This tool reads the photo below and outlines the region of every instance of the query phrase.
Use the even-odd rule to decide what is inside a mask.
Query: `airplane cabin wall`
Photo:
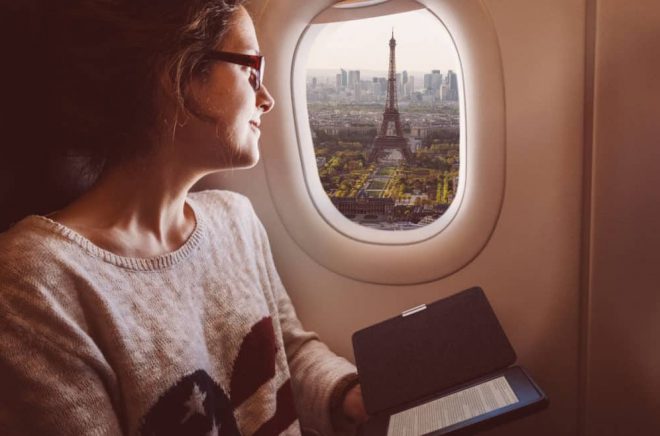
[[[269,191],[264,165],[260,164],[251,170],[222,173],[208,178],[201,186],[231,189],[249,195],[268,231],[278,269],[304,325],[318,334],[335,352],[352,360],[351,333],[421,303],[426,303],[475,285],[485,290],[518,355],[518,363],[527,368],[549,396],[552,405],[545,411],[485,433],[489,435],[576,435],[578,430],[580,291],[580,261],[583,177],[585,30],[585,0],[552,0],[537,2],[522,0],[486,0],[481,3],[489,10],[500,44],[505,84],[507,141],[506,150],[506,189],[500,217],[493,234],[483,251],[469,264],[454,274],[432,283],[392,286],[364,283],[340,275],[315,262],[295,242],[280,219]],[[269,13],[288,7],[290,22],[278,26],[305,26],[295,14],[298,9],[329,7],[333,1],[317,0],[299,3],[252,1],[262,50],[268,58],[292,56],[294,41],[282,40],[277,25],[268,25]],[[280,145],[291,112],[290,77],[273,76],[271,70],[264,81],[277,101],[274,113],[265,116],[262,125],[261,149]],[[480,102],[484,110],[488,110],[488,102]]]
[[[621,2],[617,0],[600,0],[596,3],[595,26],[595,56],[593,148],[590,248],[588,334],[586,435],[657,435],[660,428],[660,348],[657,343],[660,330],[660,272],[658,255],[660,248],[660,81],[660,4],[655,0],[637,0],[633,2]]]

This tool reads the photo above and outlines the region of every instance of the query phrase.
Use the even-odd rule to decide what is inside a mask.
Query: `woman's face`
[[[192,82],[190,90],[194,109],[201,117],[192,116],[186,122],[175,127],[175,142],[181,145],[185,159],[196,166],[200,166],[206,170],[215,170],[229,168],[246,168],[255,165],[259,158],[258,142],[260,134],[261,116],[272,109],[274,100],[263,84],[256,92],[251,83],[251,77],[254,73],[251,68],[223,61],[212,61],[207,72]],[[247,54],[259,54],[259,48],[253,23],[246,10],[241,7],[235,14],[223,41],[217,46],[215,50]]]

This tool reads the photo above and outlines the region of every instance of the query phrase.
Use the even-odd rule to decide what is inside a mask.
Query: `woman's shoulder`
[[[207,190],[189,194],[189,198],[194,209],[209,226],[215,238],[224,236],[256,243],[261,238],[262,228],[261,222],[256,213],[250,200],[244,195],[234,192],[222,190]]]
[[[67,283],[61,278],[65,277],[62,266],[68,256],[66,238],[57,232],[47,218],[39,216],[29,216],[15,224],[6,231],[0,234],[0,305],[5,313],[23,313],[25,308],[31,307],[32,313],[36,313],[36,308],[45,306],[47,301],[56,301],[62,287]]]
[[[85,272],[89,264],[86,252],[76,244],[71,230],[43,216],[29,216],[18,222],[5,232],[0,234],[0,300],[11,293],[11,288],[22,294],[28,295],[32,292],[54,296],[64,293],[63,289],[69,287],[77,272]]]
[[[5,344],[18,338],[27,344],[39,346],[43,344],[77,354],[82,352],[81,343],[78,339],[87,320],[74,290],[76,279],[67,266],[67,262],[76,262],[70,260],[71,245],[64,236],[52,229],[53,225],[43,216],[30,216],[15,224],[0,235],[0,342]]]
[[[249,218],[251,220],[257,218],[254,209],[248,197],[238,193],[226,190],[210,189],[211,190],[200,191],[192,193],[188,196],[197,212],[200,212],[208,219],[219,222],[244,221]]]
[[[214,189],[208,189],[210,190],[199,191],[188,194],[188,198],[206,207],[220,208],[229,210],[242,208],[253,209],[250,200],[245,196],[236,192],[226,190]]]
[[[39,216],[28,216],[15,224],[0,235],[0,274],[4,275],[12,270],[20,275],[24,275],[26,269],[37,268],[44,263],[44,259],[52,256],[56,251],[55,246],[60,244],[63,238],[51,228],[47,218]]]

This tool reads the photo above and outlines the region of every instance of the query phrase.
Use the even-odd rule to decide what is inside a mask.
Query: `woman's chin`
[[[256,144],[250,146],[242,155],[242,168],[250,168],[255,166],[258,162],[260,158],[260,153],[257,142]]]
[[[250,147],[239,152],[234,154],[227,159],[223,162],[223,166],[227,169],[245,169],[254,167],[258,162],[260,158],[259,148],[255,145],[254,147]]]
[[[246,159],[245,163],[241,164],[240,166],[236,166],[235,168],[239,169],[245,169],[252,168],[256,166],[259,160],[259,156],[257,153],[257,155],[248,161]]]

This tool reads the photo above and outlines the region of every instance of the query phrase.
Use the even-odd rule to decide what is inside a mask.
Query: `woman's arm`
[[[255,220],[269,284],[277,304],[279,318],[288,362],[290,368],[294,398],[302,427],[311,427],[327,436],[336,433],[353,433],[355,429],[354,423],[367,420],[357,379],[356,368],[348,361],[332,352],[318,337],[315,333],[306,331],[299,321],[294,308],[276,270],[265,230],[255,214]]]

